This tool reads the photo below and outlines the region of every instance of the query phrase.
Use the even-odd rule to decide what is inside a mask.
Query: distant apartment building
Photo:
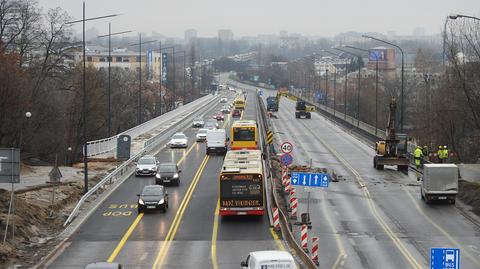
[[[184,33],[185,44],[188,44],[194,41],[197,37],[197,31],[194,29],[186,29]]]
[[[218,31],[218,38],[222,41],[231,41],[235,38],[234,37],[232,30],[228,29],[221,29],[219,30]]]
[[[111,68],[122,68],[126,70],[131,70],[138,71],[140,66],[140,60],[139,53],[125,49],[113,49],[111,53]],[[160,75],[160,68],[162,60],[158,52],[151,51],[141,52],[141,64],[142,72],[144,73],[148,80],[159,81]],[[86,64],[94,66],[97,69],[108,69],[108,49],[96,46],[90,46],[86,52]],[[70,65],[73,66],[83,61],[83,52],[77,49],[70,52]]]

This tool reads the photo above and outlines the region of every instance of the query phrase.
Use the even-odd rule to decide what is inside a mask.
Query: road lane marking
[[[276,243],[278,249],[282,251],[285,251],[285,248],[282,242],[275,231],[274,230],[273,228],[269,228],[269,230],[275,243]]]
[[[472,261],[480,268],[480,260],[472,256],[467,250],[467,248],[462,247],[449,233],[436,223],[423,211],[415,200],[412,194],[403,186],[402,187],[402,188],[407,194],[417,210],[422,216],[448,239],[452,244],[461,249],[462,255],[466,256]]]
[[[193,192],[198,182],[209,159],[209,155],[206,155],[196,173],[194,178],[191,183],[183,200],[182,201],[180,206],[176,213],[175,217],[165,239],[164,240],[156,258],[152,268],[156,269],[157,268],[162,265],[170,247],[171,243],[175,236],[186,208],[191,198]]]
[[[113,262],[117,256],[120,252],[126,242],[142,218],[144,214],[145,213],[140,213],[135,219],[133,223],[131,225],[118,244],[108,259],[107,262]]]
[[[364,195],[367,197],[367,201],[370,211],[377,221],[377,222],[382,228],[386,233],[404,257],[408,261],[412,268],[421,269],[422,267],[404,245],[395,233],[388,226],[379,213],[374,203],[370,193],[361,175],[351,166],[349,162],[344,159],[338,152],[327,144],[323,139],[318,136],[310,129],[305,128],[310,132],[336,157],[339,161],[353,173],[357,182],[363,190]],[[306,124],[302,122],[303,126]]]
[[[128,239],[131,235],[133,231],[140,221],[144,215],[144,213],[140,213],[135,219],[125,234],[123,235],[121,240],[117,245],[107,261],[109,262],[113,262],[120,252]],[[190,153],[197,143],[195,142],[190,148],[182,157],[177,163],[177,165],[180,165]]]
[[[212,265],[213,269],[218,269],[218,264],[216,250],[216,245],[218,234],[219,211],[220,205],[220,199],[218,199],[217,204],[215,209],[214,218],[213,230],[212,234],[211,251],[211,255]]]

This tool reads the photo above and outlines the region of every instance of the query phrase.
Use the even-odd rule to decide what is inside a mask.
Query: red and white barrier
[[[282,166],[282,185],[285,187],[287,184],[287,179],[288,181],[287,174],[287,169],[289,168],[285,167]]]
[[[312,247],[311,258],[314,263],[318,266],[319,264],[318,258],[318,254],[319,238],[317,237],[312,237],[311,243],[312,241]]]
[[[291,219],[295,220],[297,219],[298,201],[296,197],[295,196],[291,196],[290,201],[290,210],[291,208],[290,217]]]
[[[302,249],[303,249],[305,253],[308,253],[308,226],[304,224],[303,223],[301,230],[301,243]]]
[[[278,208],[274,207],[273,210],[273,222],[274,230],[279,231],[280,231],[279,215],[279,211]]]

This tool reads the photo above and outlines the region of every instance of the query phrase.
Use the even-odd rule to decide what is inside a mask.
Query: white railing
[[[129,135],[132,140],[143,134],[144,134],[159,126],[172,120],[188,112],[188,111],[197,109],[200,106],[212,100],[215,97],[211,95],[207,95],[183,106],[177,108],[164,114],[132,128],[114,136],[108,138],[97,140],[87,142],[87,156],[90,157],[106,153],[115,150],[117,146],[117,138],[121,135]]]

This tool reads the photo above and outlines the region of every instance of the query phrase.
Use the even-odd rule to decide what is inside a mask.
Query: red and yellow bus
[[[259,149],[258,140],[258,127],[256,121],[252,120],[240,120],[234,122],[231,127],[230,134],[230,146],[232,150],[245,149]]]
[[[225,157],[219,179],[219,191],[220,207],[219,216],[240,215],[264,215],[265,210],[264,180],[262,154],[260,150],[235,150],[233,151],[228,151]]]

